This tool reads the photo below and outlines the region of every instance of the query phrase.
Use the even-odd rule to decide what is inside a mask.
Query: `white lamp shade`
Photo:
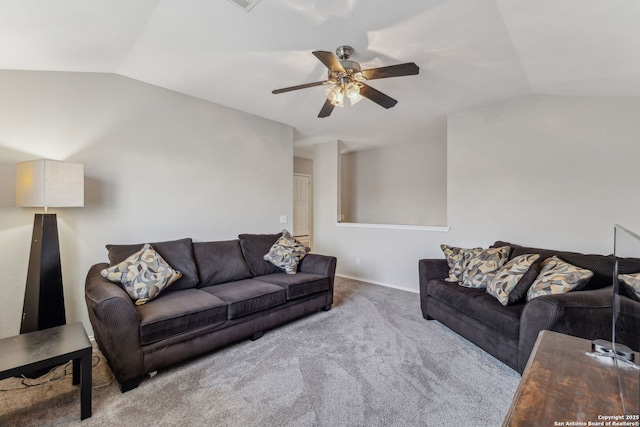
[[[83,164],[41,159],[33,161],[18,163],[16,173],[16,206],[31,207],[84,207],[84,169]]]

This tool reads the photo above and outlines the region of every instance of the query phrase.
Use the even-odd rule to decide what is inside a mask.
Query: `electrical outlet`
[[[361,264],[361,260],[360,258],[356,258],[355,262],[357,263],[355,264],[359,266]]]
[[[280,224],[286,224],[288,221],[287,215],[281,215],[280,218]]]

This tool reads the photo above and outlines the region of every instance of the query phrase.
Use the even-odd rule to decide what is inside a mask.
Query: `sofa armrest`
[[[300,262],[298,266],[298,271],[304,273],[316,274],[332,278],[333,279],[335,275],[336,265],[336,259],[335,257],[311,253],[306,255]]]
[[[640,351],[640,302],[634,300],[625,296],[619,296],[619,304],[618,315],[616,323],[616,341],[625,345],[626,345],[635,351]]]
[[[602,289],[571,292],[562,294],[540,296],[526,303],[520,319],[518,360],[518,371],[523,372],[538,335],[541,330],[548,330],[587,339],[611,339],[612,327],[612,287],[600,288]]]
[[[89,317],[98,346],[105,356],[118,382],[122,383],[139,377],[144,374],[143,355],[140,337],[140,319],[131,298],[121,287],[107,280],[100,275],[100,271],[109,265],[103,263],[92,266],[88,273],[85,284],[85,300],[87,305]]]
[[[444,279],[448,277],[449,271],[448,262],[444,259],[423,259],[419,261],[419,277],[421,310],[425,319],[431,319],[427,314],[428,288],[428,282],[433,279]]]
[[[298,272],[305,273],[316,274],[328,277],[329,282],[329,286],[324,310],[329,310],[333,302],[334,284],[337,261],[336,257],[317,254],[307,254],[300,262],[298,265]]]
[[[433,279],[446,279],[449,275],[449,267],[447,261],[444,259],[420,259],[419,262],[419,276],[420,282],[427,282]]]

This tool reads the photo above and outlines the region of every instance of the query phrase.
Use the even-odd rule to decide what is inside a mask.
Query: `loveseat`
[[[289,274],[262,258],[281,235],[242,234],[237,240],[210,242],[192,242],[190,238],[150,244],[170,266],[181,273],[181,277],[155,298],[137,306],[124,288],[100,275],[105,268],[118,264],[140,249],[143,245],[108,245],[110,263],[100,263],[91,267],[85,282],[85,298],[95,338],[123,392],[136,388],[146,374],[245,338],[258,339],[265,331],[309,313],[330,309],[332,304],[336,257],[309,253],[299,262],[296,274]]]
[[[540,330],[549,330],[588,339],[602,339],[611,340],[613,303],[612,292],[614,260],[612,256],[594,255],[526,247],[505,242],[497,241],[491,248],[510,247],[508,260],[527,254],[540,254],[540,261],[555,256],[575,266],[592,271],[593,275],[582,289],[564,293],[540,296],[505,306],[483,288],[470,288],[446,280],[450,273],[450,267],[446,259],[423,259],[419,261],[420,300],[423,317],[428,320],[435,319],[486,351],[515,370],[522,374]],[[640,344],[640,303],[624,296],[620,300],[620,316],[617,323],[617,340],[637,351]],[[620,273],[640,273],[640,259],[625,259]]]

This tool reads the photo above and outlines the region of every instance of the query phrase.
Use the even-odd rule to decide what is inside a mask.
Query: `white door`
[[[311,176],[302,174],[294,174],[294,183],[293,188],[294,192],[293,197],[294,202],[293,213],[293,236],[311,236]]]

